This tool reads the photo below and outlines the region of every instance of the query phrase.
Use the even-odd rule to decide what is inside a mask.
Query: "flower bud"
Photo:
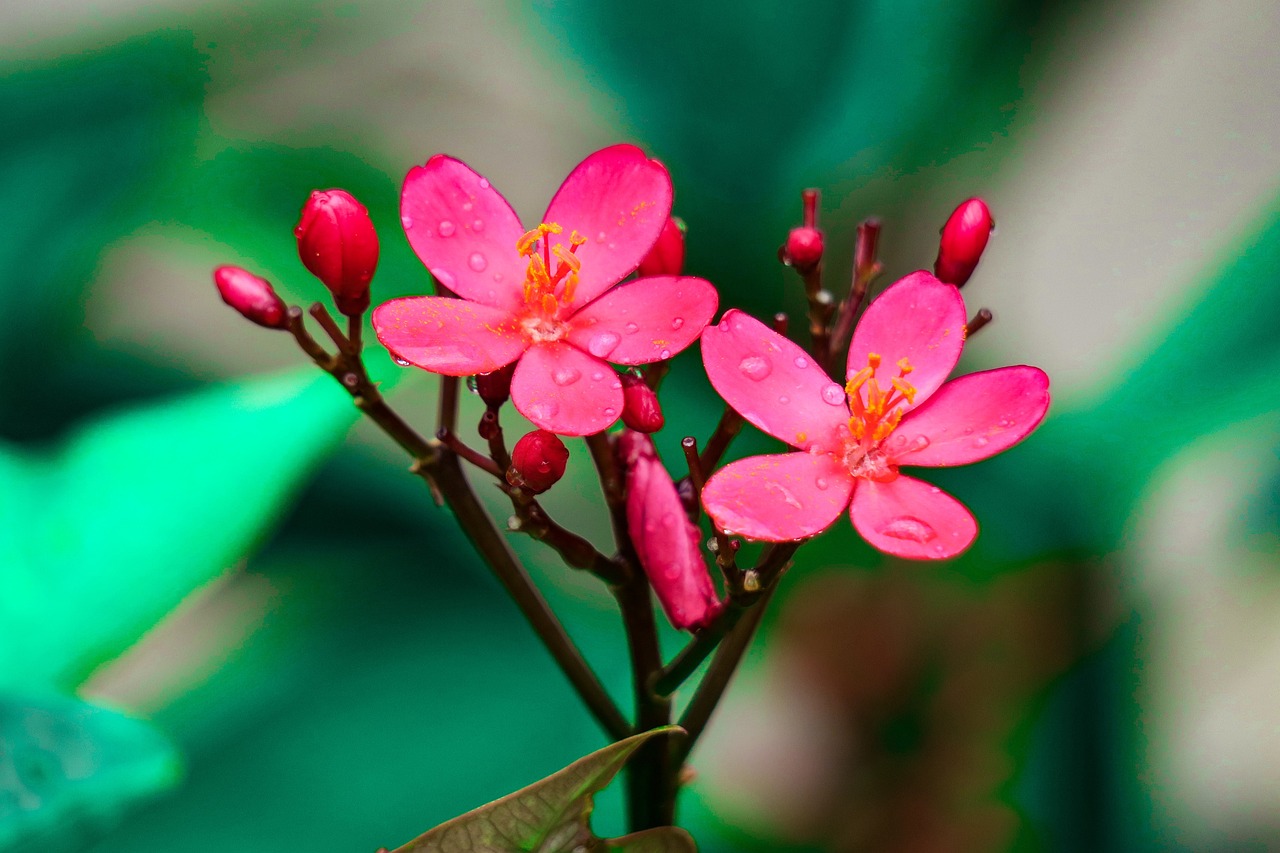
[[[565,473],[569,452],[559,437],[550,432],[539,429],[524,435],[515,445],[511,454],[511,465],[506,474],[508,483],[515,487],[522,487],[535,494],[545,491],[561,479]]]
[[[654,246],[640,263],[638,273],[640,277],[663,275],[680,275],[683,268],[685,248],[684,241],[684,223],[679,218],[670,217],[659,236]]]
[[[967,282],[977,265],[985,248],[994,225],[994,221],[986,204],[980,198],[972,198],[959,205],[951,215],[942,229],[938,254],[934,268],[935,276],[942,281],[960,287]]]
[[[723,608],[701,552],[699,532],[686,515],[675,485],[659,459],[649,437],[625,430],[619,437],[619,454],[627,472],[626,514],[628,531],[638,559],[648,578],[668,619],[679,630],[698,630],[707,626]]]
[[[366,208],[346,191],[335,190],[313,192],[302,210],[301,218],[294,232],[297,239],[300,258],[308,270],[323,282],[332,293],[339,311],[349,316],[360,316],[370,304],[369,285],[378,261],[379,249],[377,235]]]
[[[802,193],[803,211],[803,225],[791,230],[785,244],[779,249],[779,256],[783,263],[793,267],[802,275],[806,275],[816,269],[823,257],[824,241],[822,232],[816,227],[817,215],[818,191],[814,189],[807,189]]]
[[[624,424],[631,429],[644,433],[651,433],[660,430],[664,424],[664,417],[656,394],[643,379],[626,373],[621,377],[624,401],[621,418]]]
[[[517,361],[489,373],[477,374],[475,378],[475,389],[488,408],[495,409],[501,406],[509,399],[511,383]]]
[[[287,324],[287,307],[266,280],[238,267],[225,265],[214,269],[214,280],[223,301],[251,321],[267,328],[285,328]]]

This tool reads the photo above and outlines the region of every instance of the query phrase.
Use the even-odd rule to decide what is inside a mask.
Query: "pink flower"
[[[968,375],[943,384],[958,360],[964,343],[965,307],[957,288],[919,271],[895,283],[870,305],[853,335],[843,387],[826,376],[798,346],[747,315],[732,309],[702,335],[705,368],[714,387],[746,420],[802,452],[750,457],[726,466],[709,480],[702,494],[703,505],[719,527],[749,538],[777,542],[809,537],[828,527],[847,506],[854,526],[867,541],[882,552],[913,559],[941,559],[956,556],[973,543],[977,522],[962,504],[936,487],[898,472],[901,466],[951,466],[975,462],[1003,451],[1027,436],[1043,419],[1049,403],[1047,375],[1036,367],[1012,366]]]
[[[627,471],[627,525],[638,559],[671,623],[679,630],[698,630],[710,623],[723,607],[702,556],[698,530],[687,518],[675,485],[657,455],[648,436],[628,430],[619,435],[619,452]]]
[[[516,409],[537,426],[566,436],[600,432],[616,421],[623,408],[622,384],[606,361],[632,366],[670,358],[693,342],[716,311],[717,293],[708,282],[694,277],[666,276],[643,278],[613,287],[636,268],[656,242],[670,215],[673,191],[666,169],[631,145],[618,145],[593,153],[570,173],[550,203],[540,225],[527,232],[505,199],[483,178],[457,159],[438,154],[408,173],[402,193],[402,220],[411,246],[439,282],[460,299],[427,296],[393,300],[374,310],[373,323],[378,338],[396,358],[439,374],[458,375],[488,373],[518,360],[510,387]]]

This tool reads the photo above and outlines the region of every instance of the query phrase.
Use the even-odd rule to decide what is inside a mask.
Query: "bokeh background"
[[[821,187],[830,279],[839,287],[859,218],[882,215],[886,281],[932,262],[938,226],[960,199],[983,194],[1000,225],[966,297],[998,318],[968,349],[964,370],[1024,361],[1046,367],[1055,384],[1052,417],[1030,441],[995,461],[936,478],[975,509],[984,530],[972,553],[946,566],[886,563],[843,526],[805,550],[693,763],[698,773],[681,813],[704,850],[1260,850],[1280,847],[1280,413],[1280,52],[1280,12],[1270,0],[869,0],[807,3],[381,2],[10,0],[0,5],[0,802],[0,850],[346,851],[398,845],[434,824],[548,774],[604,742],[513,608],[384,438],[357,424],[345,396],[308,372],[288,337],[249,326],[216,299],[209,270],[227,261],[264,273],[294,302],[323,295],[298,262],[291,229],[311,188],[344,186],[368,204],[383,240],[377,297],[426,292],[430,281],[399,231],[398,184],[409,167],[442,150],[468,160],[533,220],[570,167],[595,148],[623,139],[641,144],[669,166],[689,232],[687,270],[716,282],[724,305],[801,314],[800,288],[775,257],[805,186]],[[625,650],[608,596],[517,540],[582,647],[620,698],[626,698]],[[719,410],[693,355],[681,356],[664,392],[670,420],[660,448],[679,473],[678,438],[709,433]],[[433,380],[398,370],[377,350],[370,356],[397,405],[429,429]],[[585,464],[552,496],[556,511],[606,530]],[[617,791],[600,802],[599,830],[621,832]],[[747,434],[735,454],[769,446]]]

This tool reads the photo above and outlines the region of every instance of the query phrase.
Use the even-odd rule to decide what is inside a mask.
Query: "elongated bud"
[[[683,221],[676,217],[670,217],[659,236],[654,246],[640,263],[638,273],[640,277],[662,275],[680,275],[683,268],[685,249],[684,241],[685,227]]]
[[[269,328],[286,328],[287,307],[266,280],[238,267],[225,265],[214,269],[214,280],[222,299],[244,317],[259,325]]]
[[[476,390],[488,409],[497,409],[509,399],[511,382],[517,361],[489,373],[475,375],[475,382]]]
[[[987,244],[994,222],[987,205],[980,198],[972,198],[959,205],[951,215],[942,229],[939,250],[934,269],[936,277],[942,281],[962,287],[973,273]]]
[[[379,247],[377,235],[366,208],[345,190],[314,191],[303,208],[300,221],[295,229],[300,258],[308,270],[323,282],[332,293],[339,311],[349,316],[359,316],[369,307],[369,286],[378,261]]]
[[[561,479],[565,473],[569,452],[559,437],[550,432],[539,429],[526,434],[515,445],[511,454],[511,465],[506,474],[507,481],[513,486],[522,487],[535,494],[545,491]]]
[[[818,193],[817,189],[807,189],[802,194],[804,213],[804,225],[791,230],[785,243],[778,252],[782,262],[794,268],[803,275],[813,271],[822,260],[824,245],[823,232],[816,227],[816,216]]]
[[[657,395],[641,378],[627,374],[622,376],[624,402],[621,418],[624,424],[631,429],[644,433],[651,433],[660,430],[664,424],[664,418]]]
[[[627,473],[626,515],[628,531],[641,566],[645,571],[667,617],[677,629],[695,631],[707,626],[723,608],[701,553],[699,530],[688,520],[672,479],[659,459],[649,437],[625,430],[619,437],[619,454]]]

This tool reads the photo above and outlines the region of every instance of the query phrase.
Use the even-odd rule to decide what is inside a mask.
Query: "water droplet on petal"
[[[718,329],[723,332],[727,332],[731,331],[732,327],[730,321],[726,318],[722,317],[722,319],[717,326]]]
[[[1014,426],[1014,421],[1009,418],[1003,418],[998,421],[997,425],[1002,428],[1006,429],[1010,428]]]
[[[990,443],[990,439],[986,436],[979,436],[973,441],[974,446],[979,448],[986,447]]]
[[[662,349],[660,353],[660,359],[665,360],[671,358],[672,354],[669,349]]]
[[[606,234],[604,231],[600,231],[596,237],[596,243],[604,243],[606,239]]]
[[[483,220],[478,218],[472,221],[472,230],[476,232],[481,232],[484,230],[485,224]]]
[[[466,377],[466,388],[472,393],[478,393],[478,379],[475,375]]]
[[[559,404],[553,400],[533,403],[528,406],[528,411],[524,413],[532,420],[536,421],[540,420],[544,421],[555,417],[559,412]]]
[[[412,365],[409,361],[397,356],[393,357],[394,363],[402,367],[406,367]]]
[[[617,415],[617,410],[612,407],[607,407],[602,410],[605,417],[611,418],[615,418]]]
[[[462,210],[468,212],[472,210],[474,206],[472,202],[468,201],[462,205]]]
[[[413,228],[414,222],[411,216],[404,214],[401,218],[402,224],[405,229],[408,230]]]
[[[483,254],[477,252],[471,254],[468,261],[469,267],[476,272],[483,272],[487,267],[487,261]]]
[[[479,183],[480,189],[485,190],[489,189],[490,183],[486,178],[480,178]]]
[[[829,488],[829,481],[822,477],[818,477],[815,481],[815,486],[820,490],[825,490]]]
[[[830,383],[823,388],[820,393],[823,400],[828,404],[837,406],[842,405],[846,402],[846,397],[844,389],[839,385],[835,383]]]
[[[796,357],[794,360],[794,364],[796,368],[803,369],[807,368],[809,363],[806,358],[802,357]]]
[[[619,345],[621,338],[617,334],[610,332],[603,332],[592,337],[588,343],[588,350],[590,354],[600,358],[608,356]]]
[[[563,387],[571,385],[575,383],[580,379],[582,374],[578,369],[571,367],[563,367],[555,370],[551,376],[556,385]]]
[[[803,507],[801,503],[789,489],[775,482],[769,482],[766,486],[766,490],[771,493],[777,494],[785,503],[795,509],[802,509]]]
[[[778,398],[779,405],[788,405],[790,401],[788,396],[783,395]]]
[[[628,322],[624,327],[624,332],[629,335],[637,333],[639,330],[639,325],[633,322]]]
[[[677,317],[671,321],[671,326],[673,330],[677,330],[681,328],[685,322],[683,318]]]
[[[451,289],[456,285],[456,280],[452,273],[445,270],[433,270],[432,273],[439,283],[445,287]]]
[[[592,381],[601,381],[604,377],[603,371],[596,371],[592,372],[591,377],[590,377]]]
[[[938,534],[933,527],[919,518],[904,515],[889,520],[878,530],[881,535],[906,541],[921,543],[926,543],[936,538]]]
[[[763,356],[747,356],[739,363],[739,370],[748,378],[754,381],[760,381],[768,377],[772,370],[772,365],[768,358]]]
[[[451,221],[443,220],[438,225],[438,232],[441,237],[446,238],[450,237],[455,233],[456,227]]]

